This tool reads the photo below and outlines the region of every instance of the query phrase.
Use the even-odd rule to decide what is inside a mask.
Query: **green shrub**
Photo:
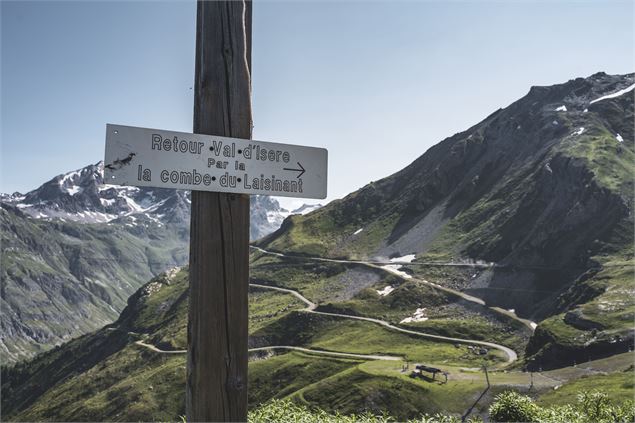
[[[593,392],[582,392],[578,394],[578,401],[580,410],[587,418],[584,422],[610,423],[617,422],[635,422],[635,405],[632,401],[628,401],[621,405],[614,405],[607,394],[595,391]]]
[[[343,416],[339,415],[331,415],[321,409],[311,410],[287,400],[273,400],[266,404],[249,413],[248,418],[248,423],[387,423],[393,420],[386,416],[375,416],[369,413],[358,415]]]
[[[338,414],[332,415],[320,409],[309,410],[307,407],[296,404],[288,400],[273,400],[250,412],[248,416],[248,423],[392,423],[397,421],[385,414],[379,415],[374,415],[370,413],[343,415]],[[433,415],[425,415],[415,420],[409,420],[408,423],[460,423],[461,419],[459,417],[437,414]],[[483,423],[479,417],[475,419],[468,419],[466,423]]]
[[[568,404],[563,406],[551,407],[541,410],[539,421],[541,422],[558,423],[578,423],[585,422],[586,417],[571,404]]]
[[[496,422],[533,422],[537,421],[540,411],[540,407],[535,404],[531,398],[512,391],[507,391],[498,395],[489,409],[489,414],[491,419]]]
[[[412,420],[407,423],[458,423],[462,422],[460,417],[451,416],[443,415],[438,413],[434,415],[424,415],[420,419]],[[470,423],[482,423],[482,420],[478,417],[470,418],[465,422]]]
[[[586,392],[578,393],[578,401],[581,406],[582,411],[586,414],[591,421],[597,422],[604,421],[611,417],[610,413],[612,408],[611,406],[611,402],[607,394],[599,392],[594,392],[590,393]]]
[[[600,392],[582,392],[578,394],[578,403],[561,406],[542,408],[535,404],[531,398],[512,391],[507,391],[497,396],[489,410],[490,418],[496,422],[528,422],[551,423],[620,423],[635,422],[635,402],[627,401],[619,405],[614,405],[607,394]]]
[[[582,392],[578,394],[578,404],[569,404],[562,406],[543,408],[534,403],[530,397],[511,391],[507,391],[498,395],[489,409],[490,418],[496,422],[578,423],[620,423],[635,422],[635,401],[627,401],[619,405],[614,405],[607,394],[599,392]],[[332,415],[320,409],[310,409],[305,406],[296,404],[288,400],[273,400],[248,413],[248,423],[392,423],[397,421],[387,414],[377,415],[368,412],[361,414],[342,415],[338,414]],[[416,419],[408,420],[408,423],[461,423],[461,417],[438,414],[432,415],[426,414]],[[467,423],[483,423],[479,417],[467,419]]]

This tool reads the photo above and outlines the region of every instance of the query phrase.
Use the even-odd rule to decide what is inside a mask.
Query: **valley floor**
[[[354,369],[372,379],[383,378],[406,383],[415,389],[419,388],[428,393],[433,392],[440,397],[447,394],[451,402],[459,402],[455,406],[444,410],[456,412],[468,406],[468,402],[478,396],[472,407],[477,406],[482,399],[479,410],[483,411],[488,399],[492,398],[494,392],[510,389],[539,396],[545,404],[558,403],[556,394],[570,395],[571,385],[580,385],[579,379],[590,379],[582,383],[582,387],[592,386],[588,382],[606,379],[611,373],[628,368],[635,358],[633,353],[620,354],[607,359],[595,360],[575,366],[540,372],[529,372],[505,369],[519,358],[512,349],[497,344],[473,340],[442,337],[402,329],[382,320],[334,313],[316,312],[317,305],[294,290],[252,283],[250,287],[262,290],[269,290],[284,295],[290,295],[302,301],[307,307],[301,311],[346,319],[366,321],[380,325],[387,329],[458,343],[484,345],[497,349],[506,355],[506,359],[489,368],[486,376],[483,367],[469,367],[447,364],[448,359],[440,362],[428,361],[424,365],[440,367],[446,378],[422,374],[416,377],[410,375],[418,363],[414,363],[399,355],[379,354],[366,354],[284,345],[280,345],[251,348],[249,353],[254,353],[250,371],[262,366],[262,360],[275,358],[279,360],[290,354],[299,360],[311,361],[317,359],[354,359]],[[289,398],[297,400],[308,405],[315,405],[313,400],[308,400],[303,393],[316,389],[325,390],[329,383],[324,379],[285,396],[273,395],[277,398]],[[163,350],[142,341],[135,341],[136,345],[160,354],[186,354],[187,350]],[[338,378],[347,378],[351,368],[329,377],[334,380]],[[456,397],[459,392],[463,395],[467,394],[468,401],[463,403]],[[489,390],[493,391],[485,399],[483,394],[487,394]]]
[[[303,263],[281,262],[283,255],[260,251],[253,269],[250,290],[250,333],[249,404],[252,409],[273,399],[286,399],[333,413],[387,413],[401,421],[428,413],[486,416],[488,406],[497,394],[510,389],[536,397],[538,402],[547,405],[573,402],[577,392],[598,387],[612,394],[615,399],[627,399],[633,396],[632,365],[635,355],[631,352],[560,369],[530,373],[521,370],[523,337],[532,328],[511,313],[500,313],[480,303],[479,298],[459,298],[452,292],[395,275],[373,263],[334,262],[305,258]],[[188,273],[184,270],[155,278],[132,297],[117,323],[37,357],[33,362],[3,375],[3,408],[11,420],[30,421],[40,420],[67,421],[87,420],[142,421],[173,420],[183,414],[187,335]],[[445,314],[438,319],[400,323],[423,299]],[[362,286],[353,295],[335,281],[345,277]],[[415,372],[417,364],[438,369],[439,373]],[[395,286],[389,296],[376,294],[378,287]],[[434,332],[436,324],[445,325],[444,332]],[[468,326],[458,326],[467,315]]]

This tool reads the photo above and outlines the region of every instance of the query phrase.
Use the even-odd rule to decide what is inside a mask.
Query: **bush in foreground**
[[[496,422],[532,422],[537,421],[541,410],[539,406],[535,404],[531,398],[512,391],[507,391],[498,395],[492,404],[489,409],[489,414],[491,419]]]
[[[248,418],[248,423],[388,423],[397,422],[393,418],[385,414],[377,416],[370,413],[356,414],[349,415],[329,414],[322,409],[310,410],[304,406],[296,404],[288,400],[273,400],[250,412]],[[462,420],[458,417],[446,416],[438,414],[433,416],[427,415],[415,420],[409,420],[408,423],[458,423]],[[482,421],[481,419],[467,419],[467,423],[478,423]]]
[[[542,408],[535,404],[531,398],[512,391],[508,391],[500,394],[496,397],[489,410],[490,418],[495,422],[528,422],[551,423],[620,423],[635,422],[635,402],[627,401],[622,404],[613,404],[608,395],[600,392],[582,392],[578,394],[578,401],[576,405],[571,404]]]
[[[627,401],[621,404],[613,404],[608,395],[600,392],[581,392],[578,396],[577,404],[569,404],[564,406],[540,407],[529,397],[512,391],[508,391],[497,395],[488,412],[493,422],[527,422],[550,423],[618,423],[635,422],[635,401]],[[250,412],[248,418],[248,423],[391,423],[397,421],[386,414],[376,415],[369,413],[346,415],[330,414],[323,410],[317,409],[312,410],[304,406],[296,404],[288,400],[274,400]],[[411,419],[407,423],[461,423],[460,417],[437,414],[435,415],[424,415],[416,419]],[[483,421],[478,417],[466,419],[467,423],[478,423]]]

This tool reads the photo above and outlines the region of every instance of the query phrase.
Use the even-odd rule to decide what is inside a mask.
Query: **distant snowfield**
[[[626,88],[611,94],[606,95],[597,99],[590,101],[589,105],[590,104],[591,104],[604,100],[618,97],[631,91],[635,88],[635,84],[632,85]]]
[[[78,186],[71,186],[71,187],[66,189],[67,193],[72,196],[80,192],[82,192],[82,188]]]
[[[51,219],[59,219],[63,221],[69,221],[85,223],[107,223],[119,217],[118,215],[99,212],[88,211],[75,213],[70,213],[53,209],[44,209],[44,212],[40,210],[32,210],[34,205],[21,203],[15,205],[21,210],[33,218],[38,219],[50,220]]]

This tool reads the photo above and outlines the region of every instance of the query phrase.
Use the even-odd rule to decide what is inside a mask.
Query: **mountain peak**
[[[558,107],[565,106],[567,110],[555,110],[558,111],[569,111],[576,110],[582,112],[592,104],[597,102],[604,96],[617,94],[618,95],[624,94],[632,90],[635,82],[635,74],[613,75],[609,75],[603,72],[599,72],[585,78],[578,78],[572,79],[564,83],[548,86],[532,86],[528,94],[517,102],[527,103],[534,105],[539,104],[544,107],[548,108],[557,103],[561,103]]]
[[[57,219],[82,223],[105,223],[123,219],[123,224],[130,226],[146,225],[162,225],[166,223],[189,225],[191,196],[189,191],[160,188],[124,186],[104,184],[103,174],[104,164],[102,160],[82,168],[58,175],[28,193],[0,194],[0,201],[13,206],[32,218],[48,220]],[[250,239],[257,239],[277,229],[288,214],[274,198],[265,196],[251,196],[251,216]]]

